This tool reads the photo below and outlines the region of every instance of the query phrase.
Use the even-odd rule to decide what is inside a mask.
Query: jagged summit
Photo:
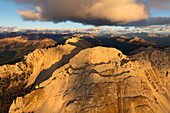
[[[14,100],[9,110],[10,113],[30,112],[41,113],[90,113],[118,113],[116,112],[129,113],[134,112],[139,113],[143,112],[148,113],[158,113],[156,112],[167,113],[170,111],[169,105],[170,105],[169,95],[170,97],[169,88],[170,76],[169,53],[168,49],[164,50],[149,48],[141,50],[134,55],[128,56],[124,55],[120,50],[109,47],[103,47],[99,46],[95,47],[90,43],[82,39],[76,38],[67,39],[66,44],[46,49],[38,49],[26,56],[24,62],[21,62],[14,65],[5,65],[9,68],[4,68],[3,74],[12,72],[11,69],[15,70],[16,66],[20,71],[27,72],[29,69],[31,73],[24,82],[26,84],[25,88],[31,86],[29,93],[22,97],[18,96],[16,100]],[[17,76],[21,76],[19,72]]]

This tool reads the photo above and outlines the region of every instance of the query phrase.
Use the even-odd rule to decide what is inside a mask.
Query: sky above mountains
[[[105,26],[106,28],[117,29],[127,29],[127,26],[133,26],[128,28],[132,29],[136,28],[145,29],[147,25],[147,30],[156,31],[154,30],[160,31],[169,32],[170,18],[170,0],[113,0],[0,0],[0,15],[1,13],[0,22],[0,26],[6,26],[6,28],[11,26],[15,26],[18,28],[59,28],[57,29],[65,28],[69,28],[73,29],[78,28],[80,29],[89,28],[96,26]]]

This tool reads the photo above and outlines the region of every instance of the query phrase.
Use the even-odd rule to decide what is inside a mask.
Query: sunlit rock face
[[[73,38],[68,40],[67,41],[64,45],[60,45],[56,47],[45,49],[37,49],[33,52],[26,56],[24,61],[17,63],[14,65],[6,65],[0,66],[0,111],[4,112],[8,112],[9,110],[10,105],[17,96],[22,96],[31,91],[31,87],[34,83],[34,85],[38,84],[47,79],[51,76],[54,70],[60,67],[69,62],[69,58],[70,59],[80,51],[88,47],[92,47],[92,44],[83,40],[77,38]]]
[[[163,50],[158,50],[151,48],[144,49],[136,53],[136,55],[130,56],[126,56],[120,51],[114,48],[98,47],[94,47],[89,43],[83,40],[73,38],[68,40],[65,45],[47,49],[37,50],[27,56],[26,65],[32,68],[32,73],[27,80],[27,86],[33,85],[31,91],[23,97],[18,97],[13,102],[9,110],[10,113],[32,112],[39,113],[109,113],[168,113],[170,110],[169,106],[170,104],[169,94],[170,80],[170,66],[169,49]],[[34,54],[39,50],[39,54]]]

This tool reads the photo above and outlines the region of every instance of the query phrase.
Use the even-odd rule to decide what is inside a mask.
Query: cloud
[[[158,9],[169,10],[170,10],[170,6],[169,8],[170,4],[170,0],[153,0],[152,5],[153,3],[154,8]]]
[[[85,29],[87,31],[100,31],[106,29],[102,26],[98,27],[94,27]]]
[[[94,33],[99,34],[97,33],[104,34],[121,34],[130,33],[134,33],[139,32],[137,33],[143,32],[152,33],[156,33],[169,34],[170,32],[170,26],[168,25],[164,26],[153,26],[137,27],[133,27],[128,29],[124,29],[127,27],[108,27],[110,26],[105,27],[101,26],[99,27],[83,28],[82,29],[78,28],[74,29],[68,28],[60,28],[62,29],[54,28],[18,28],[14,26],[0,26],[0,33],[12,33],[10,32],[23,33],[33,32],[36,33]]]
[[[170,10],[170,6],[169,8],[170,4],[170,1],[168,0],[138,0],[136,1],[141,2],[145,4],[145,5],[148,9],[152,8],[160,10]]]
[[[14,30],[18,28],[15,26],[8,26],[2,25],[4,26],[0,26],[0,30]]]
[[[161,18],[162,22],[158,22],[156,18],[148,18],[150,17],[149,12],[151,8],[159,9],[163,9],[167,10],[170,9],[168,6],[170,5],[170,0],[7,0],[9,1],[13,1],[18,4],[23,5],[28,5],[28,4],[36,8],[32,9],[22,10],[17,10],[18,13],[22,16],[24,20],[29,20],[36,21],[34,20],[43,21],[52,21],[56,23],[58,22],[67,21],[79,22],[85,24],[89,24],[98,26],[103,25],[126,25],[133,26],[137,24],[138,26],[145,24],[143,25],[161,24],[170,23],[169,20],[165,20],[168,18]],[[150,21],[154,19],[154,22]]]
[[[163,33],[168,34],[170,33],[170,25],[166,24],[168,25],[160,25],[148,26],[144,26],[140,27],[142,26],[139,27],[139,26],[135,28],[138,29],[143,32],[154,33],[161,33],[165,34]]]
[[[43,19],[41,19],[40,13],[36,12],[32,10],[27,10],[25,11],[21,10],[17,10],[18,13],[22,16],[24,20],[34,20],[32,21],[38,20],[43,21]]]
[[[48,21],[52,21],[57,22],[70,20],[73,21],[83,22],[86,23],[85,21],[92,20],[90,21],[99,20],[106,20],[112,22],[120,23],[124,23],[132,21],[136,21],[138,20],[147,18],[149,15],[147,11],[145,10],[145,6],[144,4],[140,2],[136,2],[135,0],[119,0],[121,1],[115,0],[10,0],[20,4],[30,4],[34,6],[35,6],[35,10],[17,10],[20,15],[26,20],[31,20]]]
[[[126,24],[123,25],[128,26],[142,26],[155,25],[165,25],[170,24],[170,16],[168,17],[169,16],[165,17],[151,17],[147,19],[145,19],[138,21],[134,22],[130,22]]]

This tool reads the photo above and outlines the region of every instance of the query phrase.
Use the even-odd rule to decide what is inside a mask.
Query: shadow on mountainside
[[[154,45],[151,43],[146,41],[146,43],[144,42],[145,43],[141,43],[139,42],[143,39],[138,39],[140,40],[130,42],[131,39],[124,39],[124,42],[117,41],[117,39],[120,39],[120,37],[106,38],[108,37],[101,37],[97,38],[83,38],[83,39],[92,43],[96,46],[110,47],[115,48],[121,51],[123,54],[128,55],[133,51],[138,49],[142,47],[147,47],[151,46],[155,48],[162,49],[169,47],[170,47],[170,46],[165,45],[159,46],[161,45]]]
[[[50,67],[51,68],[45,69],[42,71],[40,73],[37,77],[33,85],[32,90],[35,90],[35,86],[50,78],[55,70],[59,68],[68,63],[69,63],[70,59],[72,58],[82,50],[88,48],[92,47],[94,46],[89,46],[87,43],[86,47],[83,47],[83,44],[82,47],[80,43],[80,46],[78,43],[82,42],[80,41],[76,43],[71,43],[71,42],[67,44],[69,44],[75,46],[76,46],[76,48],[72,50],[70,54],[66,55],[63,55],[61,59]]]
[[[54,64],[48,69],[46,69],[40,72],[40,73],[37,77],[33,85],[32,91],[33,90],[35,90],[35,86],[50,78],[55,70],[59,68],[68,63],[69,63],[69,60],[75,56],[77,54],[83,49],[91,47],[89,46],[91,45],[89,45],[85,43],[84,45],[83,40],[81,40],[76,43],[72,42],[68,42],[68,44],[75,46],[77,47],[75,49],[71,51],[71,53],[67,55],[63,55],[63,56],[59,61]],[[91,46],[92,47],[100,46],[107,47],[113,47],[121,51],[122,51],[122,53],[127,55],[129,53],[132,51],[141,47],[149,47],[147,46],[141,45],[137,45],[134,43],[125,43],[130,40],[126,39],[126,42],[120,42],[116,40],[118,38],[99,38],[95,39],[89,38],[84,38],[86,39],[82,38],[88,42],[92,43],[95,46]]]
[[[44,42],[42,40],[45,39],[45,37],[42,37],[42,39],[40,39],[40,38],[36,39],[36,37],[33,35],[31,38],[30,37],[27,37],[28,38],[28,42],[20,43],[20,42],[13,42],[12,43],[10,41],[4,42],[1,41],[1,39],[0,40],[1,42],[0,42],[0,66],[5,65],[5,64],[9,64],[12,65],[18,62],[19,62],[24,60],[24,56],[29,54],[29,53],[33,52],[35,49],[43,49],[46,48],[47,50],[48,48],[55,47],[62,44],[63,45],[65,43],[66,39],[63,38],[61,37],[60,38],[55,37],[52,39],[52,38],[49,38],[49,39],[52,39],[54,42],[51,42],[49,43],[49,42]],[[35,43],[35,41],[39,41]],[[23,37],[26,37],[26,36],[23,36]],[[53,39],[55,39],[55,40],[53,40]],[[4,43],[6,44],[4,45]],[[53,43],[56,42],[56,43]],[[56,38],[56,39],[55,38]]]
[[[84,40],[90,41],[90,42],[95,44],[95,46],[111,47],[115,48],[121,51],[122,51],[122,53],[127,55],[128,53],[132,51],[141,47],[146,47],[148,46],[136,45],[132,43],[129,44],[125,42],[120,42],[116,40],[118,38],[101,38],[93,39],[87,38]]]

